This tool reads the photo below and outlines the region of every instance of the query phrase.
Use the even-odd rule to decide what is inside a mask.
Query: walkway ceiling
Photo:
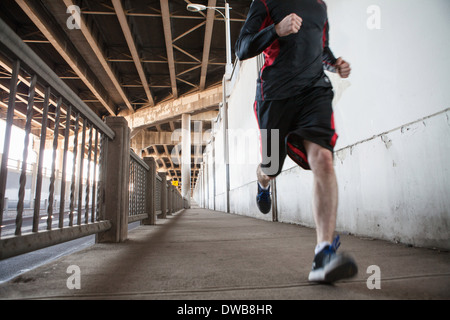
[[[167,0],[1,0],[0,5],[0,17],[8,23],[68,84],[99,116],[116,115],[123,109],[131,112],[191,93],[200,91],[220,83],[225,70],[225,25],[223,17],[217,12],[207,20],[207,12],[194,13],[186,10],[187,4],[196,3],[207,5],[224,6],[224,0]],[[230,0],[231,12],[231,41],[234,45],[247,13],[252,0]],[[71,5],[77,5],[81,11],[81,29],[69,28],[71,22],[75,21],[67,9]]]
[[[0,16],[82,99],[100,117],[123,114],[130,115],[141,109],[156,107],[160,104],[212,88],[221,84],[226,61],[225,23],[221,14],[204,12],[195,13],[187,11],[186,6],[192,3],[222,7],[226,3],[222,0],[10,0],[1,0],[0,5]],[[173,145],[153,144],[140,151],[145,155],[155,156],[159,170],[168,172],[169,178],[180,180],[180,168],[169,161]],[[250,6],[252,0],[229,0],[231,11],[231,41],[233,48]],[[148,124],[146,131],[165,133],[179,126],[181,118],[166,123]],[[3,114],[8,94],[4,89],[6,85],[0,88],[0,108]],[[192,184],[195,182],[201,160],[194,156],[192,171]],[[0,65],[0,81],[7,81],[11,74]],[[81,21],[76,20],[76,11],[68,11],[68,7],[80,10]],[[203,126],[203,130],[211,129],[208,119]],[[204,151],[195,149],[196,154]],[[77,28],[75,21],[82,28]],[[235,57],[232,49],[233,62]]]

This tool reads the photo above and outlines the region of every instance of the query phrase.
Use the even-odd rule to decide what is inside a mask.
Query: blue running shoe
[[[350,278],[356,275],[358,271],[357,265],[353,258],[345,254],[341,254],[335,253],[340,245],[339,236],[337,236],[331,245],[327,246],[318,253],[315,256],[311,272],[309,274],[308,280],[313,282],[328,283],[333,283],[339,280]]]
[[[270,185],[267,190],[266,190],[262,188],[261,187],[259,183],[257,183],[258,187],[258,191],[256,199],[257,205],[260,211],[264,214],[266,214],[270,212],[272,204],[271,200]]]

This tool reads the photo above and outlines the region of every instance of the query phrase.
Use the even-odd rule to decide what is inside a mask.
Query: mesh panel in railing
[[[129,216],[134,216],[143,214],[147,213],[145,208],[146,194],[146,181],[149,169],[138,157],[133,151],[130,151],[131,155],[130,160],[129,190]]]

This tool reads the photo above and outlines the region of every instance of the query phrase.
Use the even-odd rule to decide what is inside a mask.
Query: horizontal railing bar
[[[79,225],[72,227],[67,227],[60,229],[48,230],[35,233],[30,233],[19,236],[6,237],[0,240],[0,260],[6,259],[12,257],[22,254],[41,249],[54,245],[73,240],[101,232],[109,230],[112,225],[110,221],[102,221],[98,222]]]
[[[148,219],[148,217],[149,217],[147,213],[143,214],[140,214],[136,215],[128,216],[128,223],[132,223],[138,221],[146,219]]]
[[[32,69],[40,78],[45,80],[48,84],[50,86],[60,94],[79,111],[85,116],[86,116],[93,125],[105,134],[108,138],[113,139],[115,134],[95,113],[63,82],[49,66],[45,64],[39,56],[27,45],[22,40],[4,21],[0,19],[0,42],[7,48],[16,55],[16,57],[22,61],[26,62],[26,65]]]
[[[150,170],[150,167],[135,153],[131,148],[130,150],[130,154],[131,158],[137,162],[148,171]]]

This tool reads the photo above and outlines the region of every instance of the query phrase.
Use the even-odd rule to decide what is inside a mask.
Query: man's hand
[[[348,78],[351,72],[350,64],[344,60],[340,57],[341,58],[338,58],[336,63],[335,66],[337,70],[337,71],[341,78]]]
[[[299,16],[294,13],[292,13],[284,18],[281,22],[275,25],[275,29],[279,37],[283,37],[287,36],[291,34],[298,33],[302,25],[302,20]]]

